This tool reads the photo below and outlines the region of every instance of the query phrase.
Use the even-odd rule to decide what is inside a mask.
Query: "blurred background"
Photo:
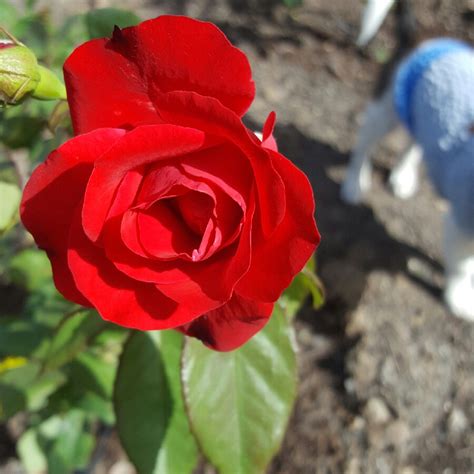
[[[72,18],[96,8],[110,7],[125,8],[144,19],[167,13],[186,15],[215,22],[250,58],[257,89],[255,101],[246,118],[247,125],[257,131],[271,109],[277,112],[276,138],[282,152],[306,172],[314,187],[317,204],[317,220],[323,239],[317,255],[318,272],[328,292],[325,306],[317,312],[303,310],[296,321],[299,346],[300,382],[297,402],[282,449],[272,463],[269,473],[398,473],[474,473],[474,325],[451,316],[442,303],[443,273],[441,256],[443,203],[424,178],[418,195],[404,202],[391,195],[385,180],[406,143],[402,131],[393,133],[376,152],[373,190],[359,207],[342,204],[338,193],[364,108],[383,64],[389,60],[396,43],[393,11],[371,44],[361,52],[355,46],[363,3],[357,0],[78,0],[12,1],[0,0],[0,24],[29,14],[18,34],[37,54],[58,69],[74,45],[84,40],[82,30]],[[474,42],[474,2],[470,0],[413,0],[413,9],[421,29],[434,34],[454,36]],[[34,305],[28,292],[38,282],[21,279],[23,261],[13,263],[17,273],[6,272],[6,242],[0,249],[0,319],[23,313],[26,305]],[[15,122],[0,122],[0,165],[13,157],[17,164],[28,154],[37,162],[63,138],[41,135],[41,127],[30,143],[7,143]],[[112,429],[100,434],[92,466],[83,472],[122,474],[132,472]],[[0,474],[24,472],[16,458],[15,444],[24,424],[21,413],[0,425]],[[0,355],[5,356],[8,333],[0,333]],[[31,130],[43,111],[31,110]],[[213,472],[203,464],[198,472],[208,474]],[[7,9],[7,3],[18,10]]]

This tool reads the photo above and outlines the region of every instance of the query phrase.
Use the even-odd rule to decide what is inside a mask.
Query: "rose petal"
[[[124,135],[122,139],[96,162],[86,189],[83,212],[83,225],[86,233],[92,241],[96,241],[99,237],[117,189],[127,172],[151,163],[168,158],[177,157],[200,148],[204,141],[204,134],[200,131],[173,125],[150,125],[136,128]]]
[[[269,236],[282,220],[285,212],[285,191],[283,181],[274,168],[272,162],[268,155],[268,151],[254,141],[255,135],[247,130],[237,115],[213,98],[200,96],[194,93],[182,91],[156,95],[153,99],[159,110],[161,116],[168,122],[190,127],[204,131],[206,134],[218,136],[232,143],[240,149],[250,162],[257,185],[258,199],[258,204],[261,210],[260,217],[264,234]]]
[[[143,124],[162,123],[148,95],[146,84],[139,72],[137,65],[129,60],[113,47],[109,39],[96,39],[87,42],[75,49],[64,64],[64,75],[72,121],[75,133],[79,134],[103,127],[113,127],[130,129]]]
[[[249,63],[244,53],[232,45],[221,31],[214,24],[177,16],[162,16],[122,30],[116,28],[112,38],[89,41],[76,49],[65,62],[64,71],[69,103],[76,133],[84,133],[95,128],[108,126],[129,128],[146,123],[162,122],[149,100],[148,93],[150,88],[163,92],[177,90],[194,91],[202,95],[214,97],[239,115],[243,115],[253,101],[255,90]]]
[[[219,351],[230,351],[236,349],[245,343],[254,335],[263,328],[268,321],[273,309],[273,303],[259,303],[235,294],[225,305],[211,311],[190,323],[180,327],[179,330],[185,334],[200,339],[206,346]]]
[[[136,27],[127,28],[121,31],[117,38],[118,48],[141,68],[142,74],[147,78],[149,87],[164,92],[179,91],[191,91],[217,99],[225,106],[242,117],[252,102],[255,94],[255,86],[252,79],[250,65],[244,53],[232,45],[223,33],[214,24],[180,16],[161,16],[157,18],[143,22]]]
[[[199,262],[189,262],[182,260],[175,260],[171,262],[147,259],[131,252],[123,243],[121,239],[114,238],[117,234],[117,229],[111,229],[112,225],[117,225],[117,221],[109,221],[104,233],[105,248],[109,260],[122,272],[129,277],[143,282],[156,283],[160,291],[175,301],[182,302],[193,299],[194,292],[199,291],[221,305],[231,297],[234,287],[246,272],[250,266],[251,237],[255,204],[253,198],[249,202],[249,208],[238,240],[207,260]]]
[[[173,203],[186,224],[196,235],[203,235],[205,231],[212,212],[215,205],[211,199],[206,194],[199,192],[189,192],[174,199]]]
[[[161,200],[149,209],[137,213],[137,230],[140,242],[143,248],[148,254],[161,259],[167,259],[176,258],[181,255],[187,255],[190,260],[194,250],[200,245],[200,238],[187,227],[183,221],[167,204],[165,200]]]
[[[265,122],[262,133],[262,145],[263,147],[276,152],[278,151],[277,143],[273,135],[273,133],[276,121],[276,114],[273,110],[268,116]]]
[[[102,249],[93,244],[84,233],[81,225],[80,206],[74,215],[69,236],[68,261],[74,280],[80,292],[84,294],[104,319],[126,327],[147,330],[172,328],[188,322],[217,305],[204,295],[195,297],[189,305],[178,303],[168,298],[153,285],[131,279],[116,269],[106,257]]]
[[[124,215],[121,232],[125,244],[138,255],[154,257],[161,259],[168,259],[180,257],[196,260],[200,260],[206,258],[215,251],[220,243],[220,229],[215,229],[216,213],[222,206],[217,201],[215,192],[207,183],[195,179],[191,179],[182,171],[181,167],[167,164],[163,165],[159,163],[147,174],[136,200],[134,208]],[[225,201],[226,196],[222,196],[218,201]],[[160,223],[160,215],[164,222]],[[140,230],[144,225],[147,229]],[[194,242],[194,248],[189,246]],[[157,214],[153,219],[153,213]]]
[[[208,183],[211,182],[220,187],[224,193],[234,200],[245,212],[250,193],[254,183],[252,171],[248,160],[238,148],[228,143],[223,144],[195,152],[188,155],[181,161],[180,166],[185,172],[189,176]]]
[[[68,299],[83,305],[89,305],[88,301],[77,289],[67,265],[67,258],[66,254],[69,230],[72,218],[72,211],[83,198],[83,193],[91,172],[93,161],[103,154],[125,134],[125,130],[113,129],[102,129],[71,139],[49,155],[45,162],[39,165],[33,173],[25,188],[21,205],[21,216],[23,224],[33,235],[38,246],[46,251],[51,261],[55,283],[59,291]]]
[[[226,248],[207,260],[197,263],[181,266],[188,275],[189,279],[170,284],[158,284],[159,289],[166,295],[176,301],[186,301],[198,289],[203,292],[215,301],[225,302],[232,296],[234,287],[248,270],[251,256],[251,240],[255,202],[252,198],[249,203],[249,209],[245,218],[239,239],[236,243]]]
[[[275,167],[280,174],[285,183],[287,208],[285,217],[269,240],[260,232],[255,232],[255,240],[253,241],[252,262],[250,269],[238,284],[235,290],[245,297],[270,302],[276,301],[284,290],[291,282],[293,278],[303,267],[314,251],[320,240],[320,236],[314,218],[314,199],[311,186],[306,176],[287,159],[283,156],[275,152],[269,151]]]

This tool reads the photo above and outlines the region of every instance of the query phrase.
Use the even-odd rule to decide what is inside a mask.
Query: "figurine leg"
[[[390,175],[389,182],[393,192],[398,197],[404,199],[412,197],[418,189],[419,179],[419,168],[422,158],[422,150],[420,146],[413,142],[404,153],[400,162],[392,171]]]
[[[357,144],[352,154],[345,180],[342,185],[341,192],[341,198],[345,201],[352,204],[356,204],[360,202],[364,193],[370,189],[371,185],[371,167],[369,155],[373,148],[383,137],[397,126],[398,120],[394,109],[392,97],[392,91],[390,87],[379,100],[370,103],[366,108],[363,124],[359,132]]]
[[[474,236],[466,234],[457,224],[451,212],[445,217],[444,251],[446,278],[446,286],[444,294],[445,300],[451,311],[457,316],[474,322]]]

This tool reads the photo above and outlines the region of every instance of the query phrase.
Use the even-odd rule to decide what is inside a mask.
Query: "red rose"
[[[307,177],[275,149],[272,133],[274,114],[266,121],[263,144],[242,123],[240,118],[254,98],[254,87],[246,55],[231,45],[221,31],[211,24],[180,17],[164,16],[124,30],[116,29],[112,39],[92,40],[77,48],[65,63],[65,77],[74,128],[78,135],[57,149],[35,170],[25,190],[21,207],[22,221],[51,260],[56,287],[68,300],[96,308],[103,318],[124,326],[145,330],[175,328],[196,337],[217,351],[237,348],[265,325],[279,296],[312,254],[320,238],[314,222],[314,199]]]

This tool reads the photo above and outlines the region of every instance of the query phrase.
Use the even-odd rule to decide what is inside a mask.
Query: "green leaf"
[[[0,140],[8,147],[12,149],[25,148],[31,147],[39,138],[41,133],[45,127],[46,121],[39,117],[26,115],[4,118],[0,124]]]
[[[30,248],[32,249],[26,249],[18,253],[11,259],[9,267],[10,272],[9,276],[13,283],[32,292],[40,288],[51,280],[52,276],[51,266],[48,258],[45,253],[45,252]]]
[[[87,467],[88,462],[94,445],[94,439],[91,434],[85,431],[85,414],[78,410],[74,410],[59,418],[58,430],[50,438],[43,437],[42,442],[47,456],[48,464],[48,474],[62,474]]]
[[[191,434],[184,409],[179,372],[182,337],[179,333],[172,331],[135,332],[126,343],[119,366],[115,388],[114,399],[118,431],[124,448],[140,474],[187,474],[192,472],[197,462],[197,448]]]
[[[141,18],[132,12],[113,8],[103,8],[89,11],[85,16],[85,20],[90,39],[106,37],[110,37],[111,36],[115,26],[122,28],[135,25],[141,22]]]
[[[271,319],[265,328],[242,347],[232,352],[223,353],[210,350],[197,340],[187,338],[182,361],[182,377],[186,404],[194,434],[204,454],[217,468],[221,474],[245,474],[262,473],[281,444],[296,394],[297,369],[291,328],[280,307],[276,305]]]
[[[3,318],[0,327],[0,357],[15,356],[23,356],[27,357],[35,353],[37,349],[45,345],[45,340],[49,333],[48,328],[44,326],[31,321]]]
[[[21,193],[19,188],[15,185],[10,183],[0,182],[0,234],[8,228],[11,224],[17,214],[20,201],[21,197]]]
[[[60,367],[73,359],[79,353],[86,348],[90,340],[94,339],[108,324],[95,313],[88,311],[82,311],[70,316],[66,316],[58,328],[52,340],[44,366],[44,370],[51,370]]]
[[[0,423],[6,420],[18,412],[24,410],[26,406],[26,400],[23,392],[16,388],[12,386],[5,384],[0,383]]]
[[[325,300],[325,292],[324,287],[321,281],[315,273],[305,268],[301,272],[304,283],[303,283],[308,289],[311,295],[312,299],[312,303],[313,309],[317,309],[321,308],[324,304]]]
[[[290,318],[294,317],[304,302],[308,295],[311,295],[313,309],[319,309],[324,303],[324,290],[322,284],[317,276],[314,272],[314,259],[310,259],[306,266],[303,269],[294,279],[290,285],[285,291],[279,301],[284,308],[287,314]]]
[[[32,473],[47,472],[47,460],[38,440],[38,433],[36,429],[30,428],[22,434],[17,443],[17,453],[27,473]]]
[[[0,382],[10,385],[16,388],[25,392],[34,382],[37,378],[40,372],[40,368],[39,364],[31,362],[26,363],[26,364],[10,370],[8,370],[0,375]]]
[[[94,446],[94,439],[88,430],[84,413],[78,410],[72,410],[66,414],[54,416],[27,430],[20,439],[17,448],[19,456],[27,471],[32,473],[45,472],[49,474],[63,474],[86,468]]]
[[[56,371],[50,371],[50,372],[40,375],[31,386],[26,389],[26,393],[28,402],[28,408],[33,411],[43,408],[49,397],[51,395],[66,382],[66,377],[62,372]]]
[[[21,392],[26,400],[25,408],[32,410],[39,410],[46,404],[48,397],[58,389],[66,380],[65,375],[58,371],[53,371],[46,373],[41,373],[41,369],[38,363],[34,362],[29,362],[24,365],[7,371],[0,375],[0,383],[7,385]]]
[[[98,418],[111,426],[115,421],[112,403],[112,394],[117,364],[108,362],[90,350],[77,355],[79,356],[63,369],[67,376],[67,383],[50,398],[47,411],[52,414],[63,412],[76,408],[81,409],[90,420]]]

